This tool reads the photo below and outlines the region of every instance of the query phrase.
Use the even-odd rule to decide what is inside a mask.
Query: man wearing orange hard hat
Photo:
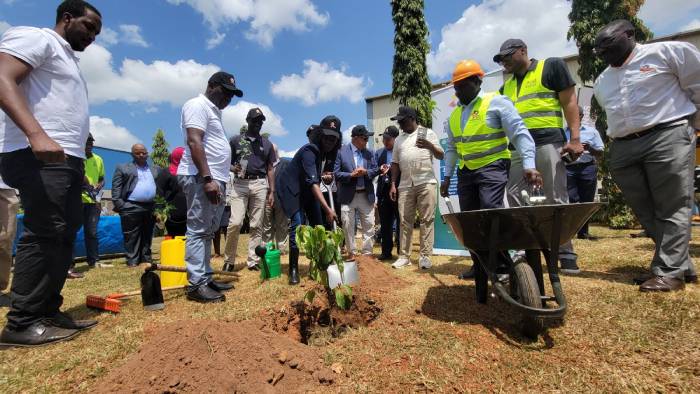
[[[541,176],[535,167],[535,143],[517,110],[511,100],[497,92],[481,92],[482,79],[485,73],[475,60],[462,60],[455,67],[452,78],[455,94],[459,100],[459,105],[453,110],[445,127],[445,134],[447,138],[447,148],[445,154],[445,176],[440,188],[441,195],[446,198],[449,194],[448,188],[456,165],[458,181],[457,191],[461,210],[466,211],[504,207],[505,190],[509,174],[511,153],[508,147],[511,143],[523,159],[523,176],[527,182],[541,186]],[[464,279],[474,277],[474,267],[459,276]],[[476,251],[471,256],[476,262],[480,251]],[[502,259],[508,258],[503,254]]]

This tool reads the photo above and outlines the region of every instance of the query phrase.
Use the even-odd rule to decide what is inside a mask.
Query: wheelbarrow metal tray
[[[555,215],[559,216],[559,241],[560,245],[569,241],[585,223],[600,207],[602,203],[575,203],[567,204],[545,205],[490,209],[460,212],[443,215],[443,219],[447,222],[458,240],[468,249],[477,250],[485,250],[494,247],[498,250],[519,249],[551,249],[552,232],[556,230]],[[490,228],[495,218],[498,222],[498,240],[493,240],[490,236]]]

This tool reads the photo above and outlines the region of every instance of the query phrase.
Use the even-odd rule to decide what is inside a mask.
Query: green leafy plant
[[[340,247],[345,237],[340,229],[329,231],[320,225],[314,227],[303,225],[296,228],[296,241],[300,249],[310,261],[309,277],[324,286],[327,291],[327,295],[330,301],[334,299],[337,306],[343,310],[347,310],[350,306],[352,302],[352,288],[347,285],[341,285],[333,289],[329,288],[329,282],[327,270],[333,264],[337,265],[340,272],[344,271],[343,259],[340,251]],[[315,297],[315,292],[311,290],[304,295],[304,300],[311,303]],[[333,297],[331,297],[330,289],[333,293]]]
[[[170,212],[175,209],[174,205],[167,202],[164,197],[156,195],[154,200],[155,204],[154,214],[156,218],[156,222],[161,230],[165,222],[168,218]]]

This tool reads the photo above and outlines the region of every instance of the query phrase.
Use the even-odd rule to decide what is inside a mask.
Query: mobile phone
[[[427,135],[427,129],[423,128],[419,128],[419,129],[417,133],[417,138],[420,139],[426,139]]]

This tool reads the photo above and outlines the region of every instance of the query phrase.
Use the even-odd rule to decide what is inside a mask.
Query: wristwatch
[[[213,180],[212,176],[210,175],[205,175],[204,177],[203,175],[204,182],[207,183],[212,182]]]

